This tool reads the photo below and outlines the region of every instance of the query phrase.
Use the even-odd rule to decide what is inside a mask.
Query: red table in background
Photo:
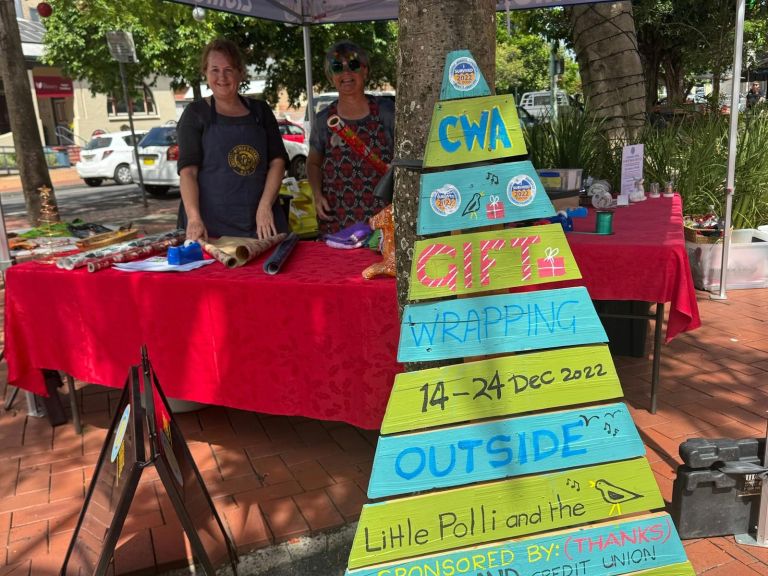
[[[264,275],[261,260],[231,271],[216,263],[188,273],[134,273],[106,270],[95,273],[59,270],[49,264],[27,263],[11,267],[6,273],[5,344],[9,383],[40,394],[45,393],[41,369],[62,370],[82,381],[118,387],[123,385],[130,366],[139,362],[140,345],[145,344],[162,386],[169,397],[268,413],[345,421],[371,430],[380,426],[394,377],[402,367],[395,361],[399,331],[395,283],[393,279],[362,280],[360,271],[380,257],[368,250],[334,250],[321,243],[301,242],[279,275]],[[667,339],[701,325],[685,248],[679,198],[650,200],[615,211],[614,236],[567,235],[584,280],[593,300],[639,300],[658,303],[670,302]],[[586,220],[576,219],[576,230],[594,230],[594,213]]]

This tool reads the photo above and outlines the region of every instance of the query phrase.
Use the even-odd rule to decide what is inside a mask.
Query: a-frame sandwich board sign
[[[541,289],[545,283],[581,277],[561,226],[531,226],[512,230],[489,230],[422,240],[415,244],[408,297],[421,301],[405,306],[397,358],[410,362],[477,357],[481,360],[398,375],[390,398],[374,460],[368,496],[380,500],[363,506],[348,563],[348,576],[410,576],[428,574],[613,576],[642,573],[651,576],[693,576],[693,571],[669,516],[662,513],[636,515],[664,505],[631,415],[623,403],[604,403],[621,396],[620,384],[606,345],[606,336],[585,287]],[[476,91],[470,84],[482,75],[470,55],[464,51],[447,55],[441,99],[435,104],[424,167],[452,167],[435,178],[422,177],[419,218],[427,215],[430,225],[416,227],[424,234],[531,219],[530,198],[536,197],[537,217],[554,215],[554,209],[520,154],[526,153],[513,100]],[[528,292],[498,293],[518,286],[540,289]],[[429,301],[463,293],[471,297]],[[489,353],[515,355],[484,359]],[[477,165],[508,158],[513,162]],[[474,295],[492,289],[493,295]]]
[[[94,474],[60,572],[60,576],[102,576],[108,573],[119,537],[143,471],[147,466],[155,466],[188,538],[195,558],[206,576],[216,576],[215,566],[230,563],[233,575],[237,574],[237,553],[231,537],[216,510],[158,382],[147,357],[146,348],[142,347],[142,366],[132,366],[113,420],[96,464]],[[146,458],[145,440],[150,450],[150,459]]]
[[[191,544],[196,557],[204,569],[206,575],[214,576],[215,567],[229,562],[235,576],[237,572],[238,555],[231,536],[218,514],[180,429],[173,416],[167,400],[147,356],[146,348],[142,348],[142,365],[143,395],[148,425],[152,459],[179,519]]]
[[[119,537],[146,462],[145,457],[144,416],[140,393],[140,380],[137,366],[132,366],[104,443],[101,449],[83,505],[60,572],[60,576],[100,576],[107,573]]]

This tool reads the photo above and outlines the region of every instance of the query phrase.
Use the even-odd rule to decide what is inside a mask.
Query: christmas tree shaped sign
[[[363,507],[348,563],[347,576],[612,576],[635,574],[654,576],[694,576],[670,516],[656,511],[664,505],[631,414],[621,401],[620,383],[607,346],[607,338],[585,287],[545,289],[549,283],[582,278],[561,225],[529,226],[490,230],[487,225],[527,221],[555,214],[526,153],[513,98],[492,95],[472,55],[462,50],[447,55],[440,100],[434,108],[424,165],[446,169],[422,175],[417,232],[428,234],[476,228],[480,231],[426,238],[415,243],[409,290],[410,303],[403,312],[398,358],[402,363],[455,358],[456,364],[397,375],[381,429],[368,491],[371,502]],[[528,287],[528,291],[508,293],[513,287]]]

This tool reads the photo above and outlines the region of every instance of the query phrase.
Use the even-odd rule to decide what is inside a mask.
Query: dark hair
[[[324,71],[330,80],[332,76],[330,68],[331,62],[335,60],[345,59],[348,61],[354,57],[363,65],[367,68],[369,67],[369,60],[367,52],[362,48],[350,40],[340,40],[335,43],[327,50],[324,62]]]
[[[232,66],[245,78],[246,74],[246,70],[244,58],[240,49],[235,43],[227,39],[221,38],[217,38],[210,42],[203,51],[201,59],[201,72],[205,77],[209,57],[212,52],[217,52],[223,54],[229,61]]]

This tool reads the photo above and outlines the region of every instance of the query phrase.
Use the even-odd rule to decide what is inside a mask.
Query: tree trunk
[[[0,0],[0,76],[4,84],[11,128],[13,135],[18,167],[23,189],[28,218],[31,225],[36,226],[40,223],[41,207],[41,189],[50,190],[51,211],[50,220],[58,220],[58,211],[55,206],[55,199],[41,141],[23,54],[13,0]]]
[[[667,104],[680,104],[684,102],[684,78],[685,74],[682,60],[679,55],[673,55],[671,54],[664,57],[663,65],[665,72],[665,84],[667,92]]]
[[[645,85],[642,66],[639,54],[631,2],[615,2],[575,6],[570,11],[571,33],[581,74],[585,99],[589,102],[590,109],[605,121],[604,130],[609,137],[633,139],[645,122]]]
[[[423,158],[432,112],[439,95],[446,54],[453,50],[468,49],[476,60],[490,87],[494,87],[496,29],[495,0],[448,0],[441,2],[422,0],[401,0],[399,12],[398,70],[396,112],[396,142],[395,159],[408,158]],[[395,181],[394,204],[398,301],[401,313],[406,303],[418,211],[419,175],[412,171],[397,169]]]

